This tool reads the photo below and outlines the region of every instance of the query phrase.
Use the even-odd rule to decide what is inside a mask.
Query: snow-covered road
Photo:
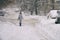
[[[55,19],[54,20],[53,19],[47,19],[47,17],[44,16],[42,16],[41,17],[37,15],[37,16],[35,15],[34,16],[31,16],[31,15],[30,16],[25,16],[25,15],[23,16],[24,18],[23,19],[22,22],[23,23],[21,27],[19,26],[19,21],[17,19],[15,20],[15,17],[17,18],[16,15],[14,17],[13,16],[11,16],[12,14],[10,16],[8,15],[5,18],[0,17],[0,40],[60,40],[60,24],[54,24],[55,21]],[[7,19],[5,19],[8,16],[9,18],[13,17],[12,19],[9,19],[7,18]],[[10,13],[10,12],[9,12]],[[15,12],[14,13],[15,13]],[[14,18],[14,19],[13,19]]]
[[[54,24],[54,22],[53,21],[47,22],[47,19],[45,18],[45,21],[43,16],[43,20],[42,17],[36,18],[36,16],[34,17],[31,16],[32,18],[30,18],[29,17],[26,19],[23,20],[23,25],[21,27],[19,25],[15,25],[19,23],[14,24],[15,21],[12,22],[12,20],[6,20],[7,19],[3,20],[4,18],[3,19],[2,18],[0,19],[0,40],[60,40],[60,24]],[[43,21],[45,22],[43,23]],[[28,18],[29,18],[29,19]],[[39,18],[40,18],[40,19]],[[39,19],[39,20],[38,19]],[[40,21],[39,20],[40,20]],[[47,22],[47,23],[46,22]]]
[[[40,37],[36,34],[36,30],[31,26],[24,24],[26,25],[21,26],[21,27],[12,23],[7,21],[6,23],[4,20],[4,22],[0,20],[0,40],[40,40]]]

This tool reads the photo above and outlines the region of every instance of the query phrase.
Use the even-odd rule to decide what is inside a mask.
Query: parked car
[[[6,12],[2,10],[0,10],[0,16],[4,16]]]
[[[57,24],[60,23],[60,10],[52,10],[48,13],[47,17],[52,19],[56,19],[55,23]]]

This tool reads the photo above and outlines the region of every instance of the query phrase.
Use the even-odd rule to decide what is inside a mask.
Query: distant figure
[[[18,19],[19,19],[19,26],[22,26],[22,21],[23,17],[22,16],[22,12],[20,11]]]

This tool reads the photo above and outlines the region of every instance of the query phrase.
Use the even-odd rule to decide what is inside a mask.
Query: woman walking
[[[23,17],[22,16],[22,12],[20,11],[18,19],[19,19],[19,26],[22,26],[22,21]]]

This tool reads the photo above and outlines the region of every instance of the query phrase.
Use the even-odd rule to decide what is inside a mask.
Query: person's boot
[[[20,28],[22,25],[20,22],[19,24]]]

